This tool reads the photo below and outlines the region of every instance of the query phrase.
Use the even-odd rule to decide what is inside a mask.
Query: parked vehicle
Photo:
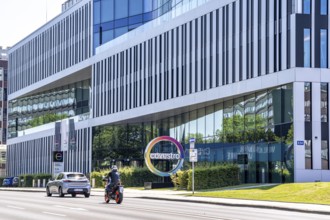
[[[63,173],[59,173],[55,179],[47,183],[46,188],[46,192],[47,196],[52,196],[52,194],[57,194],[61,197],[63,197],[67,194],[71,194],[72,197],[76,197],[77,194],[83,194],[87,199],[90,195],[90,189],[91,191],[90,183],[86,176],[82,173],[76,172],[61,172]]]
[[[2,186],[9,187],[18,187],[19,183],[19,178],[17,177],[10,177],[3,179]]]
[[[120,184],[119,184],[115,186],[110,190],[108,192],[106,188],[105,189],[105,193],[104,198],[106,203],[109,203],[111,199],[116,200],[114,201],[118,204],[121,204],[123,200],[123,196],[124,186]]]

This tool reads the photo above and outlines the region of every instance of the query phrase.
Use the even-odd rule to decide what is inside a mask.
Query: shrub
[[[23,174],[25,175],[21,175],[19,176],[20,182],[20,186],[25,187],[32,187],[32,183],[34,178],[34,175],[32,174]],[[23,182],[21,181],[22,179],[23,181]]]
[[[171,179],[174,185],[177,189],[187,189],[188,181],[188,171],[186,170],[184,171],[180,170],[175,174],[171,175]]]
[[[144,167],[145,168],[135,167],[125,167],[121,169],[120,170],[121,180],[123,185],[130,187],[139,187],[144,186],[144,182],[157,182],[159,181],[159,177],[150,172],[150,171],[148,168]]]
[[[95,178],[95,186],[93,187],[97,188],[104,187],[105,184],[103,180],[103,176],[106,176],[109,172],[109,170],[102,170],[100,171],[95,171],[91,173],[91,179]]]
[[[237,165],[233,164],[225,164],[221,165],[217,165],[213,167],[198,167],[195,169],[194,176],[194,187],[196,190],[201,189],[205,189],[216,188],[234,185],[238,185],[240,183],[239,180],[239,168]],[[190,190],[192,189],[192,171],[191,169],[187,171],[188,175],[188,180],[187,189]]]
[[[52,178],[52,174],[38,173],[40,174],[35,174],[34,176],[34,180],[36,184],[39,178],[40,182],[40,184],[44,184],[43,183],[44,178],[46,181],[46,185],[48,181]]]
[[[2,186],[3,182],[3,180],[6,178],[4,177],[0,177],[0,188]]]

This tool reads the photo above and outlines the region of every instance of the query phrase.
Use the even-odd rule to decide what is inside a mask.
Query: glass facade
[[[137,124],[130,124],[95,127],[93,131],[93,169],[100,169],[112,162],[132,163],[143,165],[143,155],[145,147],[153,138],[163,135],[168,135],[179,140],[184,147],[188,158],[189,146],[189,139],[193,137],[197,140],[195,146],[198,150],[198,161],[208,163],[220,162],[237,163],[241,170],[241,181],[245,183],[288,182],[293,182],[293,105],[292,84],[282,86],[218,103],[168,118],[155,121],[148,121]],[[241,154],[249,159],[247,164],[239,164],[238,158]]]
[[[8,113],[9,117],[8,124],[8,138],[17,137],[18,132],[27,129],[58,120],[68,118],[76,115],[80,115],[89,112],[90,79],[55,89],[31,96],[26,97],[13,100],[9,102],[9,108]]]
[[[143,24],[161,16],[170,11],[175,9],[183,13],[193,8],[195,8],[205,3],[210,0],[94,0],[93,22],[94,44],[94,49],[99,46],[132,30],[142,25]]]
[[[139,26],[164,14],[171,10],[176,3],[176,1],[168,0],[94,0],[94,48],[107,42],[129,31],[134,29]]]

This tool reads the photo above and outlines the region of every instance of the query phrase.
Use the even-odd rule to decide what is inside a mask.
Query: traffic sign
[[[190,149],[189,152],[189,161],[192,162],[197,162],[198,160],[198,153],[197,149]]]
[[[190,149],[194,149],[195,147],[195,138],[190,138],[189,143],[190,141]]]

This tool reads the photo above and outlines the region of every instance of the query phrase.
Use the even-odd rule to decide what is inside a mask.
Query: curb
[[[330,211],[329,211],[309,210],[296,208],[284,207],[275,206],[269,205],[264,205],[244,204],[236,204],[221,202],[210,201],[198,200],[200,201],[187,199],[171,198],[164,198],[156,197],[140,196],[142,197],[137,197],[135,198],[142,199],[158,200],[171,201],[184,202],[197,203],[208,204],[225,206],[236,207],[247,207],[254,208],[271,209],[289,211],[290,211],[313,214],[330,215]]]

